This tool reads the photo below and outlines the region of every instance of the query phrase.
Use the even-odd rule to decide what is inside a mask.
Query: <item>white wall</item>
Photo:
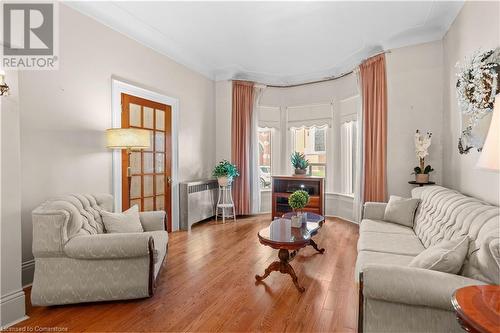
[[[91,193],[112,191],[111,176],[111,152],[104,147],[104,129],[111,127],[111,77],[116,77],[171,97],[179,99],[179,181],[208,177],[215,161],[215,83],[158,53],[61,4],[60,9],[60,68],[55,71],[24,71],[20,76],[21,106],[22,200],[23,259],[26,263],[24,283],[29,282],[33,267],[30,263],[32,238],[31,211],[49,197],[62,193],[75,192]]]
[[[457,144],[460,133],[460,116],[455,88],[456,80],[456,74],[455,63],[463,62],[465,57],[480,49],[486,50],[500,46],[500,2],[466,2],[461,11],[445,36],[443,41],[444,49],[444,120],[443,124],[444,158],[444,168],[443,181],[444,185],[461,191],[465,193],[485,200],[498,205],[500,204],[500,198],[499,194],[500,182],[499,174],[477,169],[475,165],[480,154],[476,150],[472,150],[466,155],[460,155],[457,148]]]
[[[1,188],[0,197],[0,251],[1,255],[0,262],[0,329],[1,329],[25,317],[25,298],[21,283],[21,259],[22,255],[21,234],[21,178],[20,165],[21,161],[20,150],[20,123],[18,77],[17,71],[7,71],[6,80],[10,87],[10,96],[1,96],[0,101],[1,144],[0,179]]]
[[[215,83],[215,94],[216,132],[215,139],[216,143],[215,152],[217,162],[225,159],[231,161],[231,129],[232,107],[232,81],[226,81],[219,81]]]
[[[441,185],[443,171],[442,162],[442,96],[443,86],[442,41],[438,41],[392,50],[386,56],[387,87],[388,91],[387,176],[387,186],[389,195],[393,194],[408,197],[412,188],[407,182],[414,179],[413,168],[419,164],[415,155],[414,134],[416,129],[432,132],[432,144],[429,150],[429,156],[425,158],[426,164],[430,164],[436,170],[431,173],[430,179]]]

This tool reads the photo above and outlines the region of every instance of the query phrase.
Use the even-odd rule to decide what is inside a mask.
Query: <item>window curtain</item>
[[[363,146],[364,138],[363,114],[362,101],[362,93],[360,71],[358,67],[353,71],[356,76],[358,93],[360,97],[357,104],[357,122],[356,141],[355,164],[354,185],[353,216],[353,221],[360,223],[362,218],[364,187],[364,144]]]
[[[233,198],[237,215],[247,215],[251,213],[251,178],[252,172],[251,159],[252,145],[251,147],[252,137],[252,117],[254,101],[254,91],[252,82],[238,81],[233,81],[232,98],[232,150],[231,148],[232,161],[238,168],[240,176],[236,178],[233,184]]]
[[[251,118],[251,148],[250,163],[251,167],[250,178],[250,191],[251,195],[250,212],[257,215],[260,211],[261,196],[260,193],[260,183],[259,160],[259,147],[258,138],[259,116],[259,107],[260,99],[266,86],[259,86],[255,85],[253,89],[253,108]]]
[[[387,97],[386,80],[385,55],[381,54],[368,59],[360,65],[364,131],[364,202],[370,201],[381,202],[386,201],[386,148],[387,142]]]

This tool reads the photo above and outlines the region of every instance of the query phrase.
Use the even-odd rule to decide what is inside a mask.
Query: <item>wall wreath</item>
[[[481,151],[489,126],[491,118],[495,96],[500,90],[500,82],[499,78],[500,68],[500,48],[495,48],[497,49],[484,51],[479,50],[474,53],[470,57],[466,57],[462,65],[458,63],[456,66],[458,70],[456,88],[459,107],[461,114],[461,133],[458,143],[459,154],[466,154],[473,148]]]

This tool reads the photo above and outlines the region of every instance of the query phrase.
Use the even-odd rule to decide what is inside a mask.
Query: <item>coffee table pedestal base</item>
[[[295,286],[299,292],[304,292],[305,288],[299,285],[298,280],[293,268],[289,263],[294,257],[297,251],[293,251],[291,254],[288,250],[284,249],[280,249],[278,255],[280,261],[276,261],[270,264],[266,270],[265,268],[265,272],[263,276],[256,275],[255,277],[257,281],[261,281],[271,274],[270,273],[274,271],[278,271],[281,273],[290,275]]]

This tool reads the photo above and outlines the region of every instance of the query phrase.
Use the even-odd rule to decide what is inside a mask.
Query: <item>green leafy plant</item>
[[[309,195],[306,191],[302,190],[297,190],[290,195],[288,199],[288,203],[290,207],[294,210],[300,210],[304,208],[307,204],[309,200]]]
[[[428,174],[435,170],[430,166],[432,165],[427,165],[422,172],[422,168],[418,166],[414,168],[414,170],[413,174]]]
[[[306,158],[304,154],[299,152],[293,152],[290,159],[291,159],[292,166],[296,169],[300,169],[304,170],[308,168],[309,164],[309,162]]]
[[[239,176],[239,173],[235,165],[226,160],[221,160],[219,164],[215,166],[213,170],[212,175],[217,178],[224,177],[234,178]]]

